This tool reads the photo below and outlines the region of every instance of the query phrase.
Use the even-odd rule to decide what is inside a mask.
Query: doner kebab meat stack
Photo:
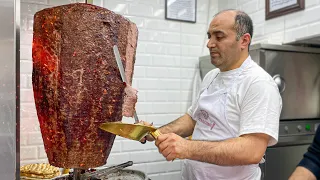
[[[132,118],[137,100],[137,91],[131,87],[137,43],[138,31],[136,25],[124,17],[104,8],[84,3],[74,3],[41,10],[35,14],[34,19],[32,55],[33,61],[32,83],[37,113],[45,149],[50,164],[57,167],[86,169],[105,165],[116,136],[98,129],[100,124],[106,122],[121,121],[123,115]],[[118,46],[123,63],[128,84],[122,81],[112,48],[114,44]]]

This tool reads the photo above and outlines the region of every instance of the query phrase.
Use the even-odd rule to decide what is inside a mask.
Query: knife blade
[[[161,135],[160,131],[156,128],[152,126],[148,126],[140,124],[133,124],[118,122],[106,122],[108,123],[103,123],[98,127],[101,129],[110,133],[129,139],[139,141],[148,134],[152,135],[155,138],[153,139],[157,139],[158,136]]]
[[[127,80],[125,74],[124,68],[122,63],[119,51],[117,45],[114,45],[113,48],[114,53],[115,57],[120,73],[123,83],[124,81],[127,85]],[[137,115],[136,111],[134,111],[134,115],[135,123],[139,123],[139,119]]]

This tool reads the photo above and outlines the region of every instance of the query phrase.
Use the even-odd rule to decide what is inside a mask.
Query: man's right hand
[[[154,141],[155,140],[149,133],[148,135],[141,139],[140,141],[143,145],[144,143],[145,145],[146,141]],[[141,121],[137,124],[140,124],[148,126],[153,126],[153,123],[149,123],[144,121]]]

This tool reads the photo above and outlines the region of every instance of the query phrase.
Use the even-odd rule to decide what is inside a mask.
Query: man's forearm
[[[316,178],[314,174],[312,172],[307,169],[303,167],[298,166],[290,177],[289,180],[316,180]]]
[[[186,114],[168,124],[163,126],[159,128],[160,132],[164,134],[169,133],[174,133],[182,137],[187,137],[191,135],[194,129],[196,123],[197,122],[193,120],[190,115]]]
[[[200,141],[188,141],[189,153],[187,159],[190,159],[209,163],[224,166],[246,165],[259,163],[263,156],[267,145],[265,143],[258,140],[257,141],[243,137],[234,138],[218,142]]]

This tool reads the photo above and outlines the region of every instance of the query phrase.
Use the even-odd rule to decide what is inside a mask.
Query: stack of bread
[[[30,164],[20,167],[20,175],[22,179],[51,179],[56,177],[60,175],[60,169],[57,167],[51,166],[50,164],[44,163],[38,164]]]

